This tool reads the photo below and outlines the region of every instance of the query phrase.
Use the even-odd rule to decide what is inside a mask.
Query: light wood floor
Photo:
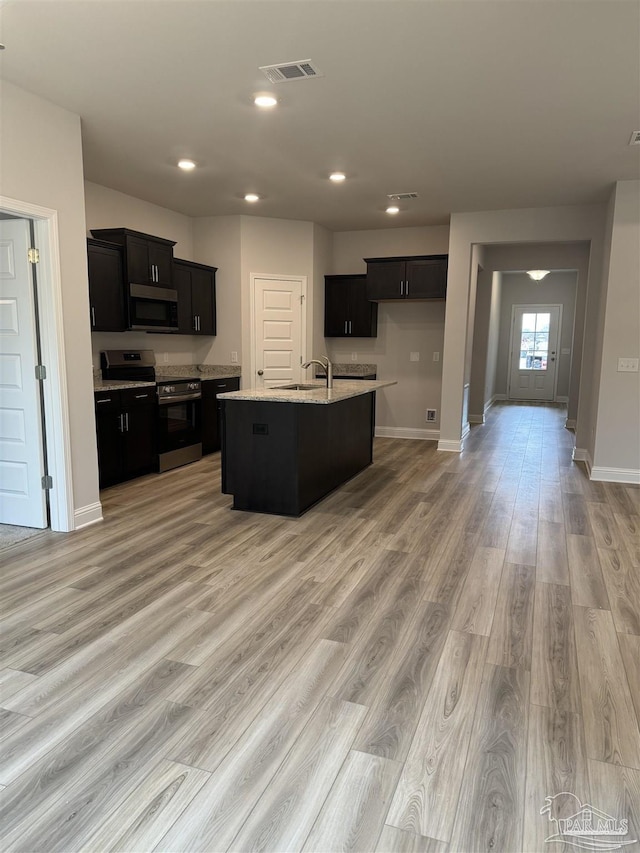
[[[376,439],[375,464],[298,520],[231,512],[229,498],[220,494],[218,454],[186,468],[119,486],[103,492],[105,522],[74,534],[48,534],[4,552],[1,693],[2,744],[0,810],[5,850],[18,851],[437,851],[562,851],[563,844],[544,842],[554,831],[544,800],[564,791],[630,824],[627,840],[640,838],[640,490],[630,486],[590,483],[581,467],[571,462],[572,434],[563,429],[563,409],[501,404],[490,411],[487,425],[474,428],[463,455],[438,453],[431,442]]]

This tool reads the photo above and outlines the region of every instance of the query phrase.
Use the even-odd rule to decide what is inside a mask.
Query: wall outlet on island
[[[353,362],[357,361],[357,352],[352,352],[351,355],[351,361]]]
[[[169,357],[169,356],[168,352],[164,352],[162,357],[163,363],[168,363]]]
[[[231,354],[231,363],[235,364],[238,363],[238,352],[236,351],[232,351]]]

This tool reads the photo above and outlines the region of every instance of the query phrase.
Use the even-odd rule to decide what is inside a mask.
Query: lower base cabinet
[[[95,392],[96,424],[100,489],[157,470],[157,400],[155,387]]]
[[[240,377],[222,379],[202,380],[202,451],[203,455],[219,451],[221,446],[220,435],[220,413],[221,403],[217,399],[217,394],[240,390]]]

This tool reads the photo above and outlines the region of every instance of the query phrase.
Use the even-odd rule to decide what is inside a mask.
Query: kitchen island
[[[293,516],[300,515],[340,485],[371,464],[375,418],[375,395],[377,390],[395,384],[394,380],[358,381],[336,380],[330,390],[323,382],[309,382],[297,390],[284,387],[244,390],[217,395],[222,405],[222,492],[233,495],[233,509]]]

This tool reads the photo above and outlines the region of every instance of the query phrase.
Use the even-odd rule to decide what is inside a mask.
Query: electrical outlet
[[[357,361],[358,356],[357,352],[352,352],[351,355],[351,361],[353,362]]]
[[[618,358],[618,363],[617,372],[638,372],[639,368],[639,358],[628,358]]]
[[[418,352],[411,352],[410,355],[410,361],[413,362],[419,362],[420,358],[420,353]]]
[[[436,351],[434,351],[433,354],[433,362],[439,362],[440,360],[440,353]]]
[[[437,418],[437,410],[435,409],[427,409],[426,412],[426,422],[436,422]]]
[[[231,363],[236,364],[234,363],[238,363],[238,352],[236,351],[232,351],[231,354]]]
[[[169,359],[169,354],[166,352],[164,352],[163,355],[163,361],[164,363],[168,363]]]

